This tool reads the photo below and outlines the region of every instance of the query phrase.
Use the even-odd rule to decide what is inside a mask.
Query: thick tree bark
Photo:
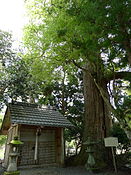
[[[96,166],[104,166],[106,161],[106,157],[108,160],[108,155],[106,151],[105,152],[104,142],[104,138],[108,136],[110,127],[111,125],[110,112],[107,105],[104,100],[98,88],[99,85],[104,91],[104,96],[106,93],[106,98],[109,97],[107,87],[107,83],[102,77],[104,76],[99,72],[94,80],[93,74],[94,73],[91,66],[90,65],[86,68],[87,70],[86,72],[85,69],[83,75],[84,95],[85,107],[84,126],[83,139],[83,143],[85,142],[87,141],[88,137],[90,137],[91,141],[98,142],[93,146],[95,161],[96,159]],[[88,156],[86,152],[86,147],[87,147],[84,143],[82,147],[81,151],[79,155],[76,159],[76,162],[79,162],[79,164],[85,164],[86,161]],[[97,87],[96,85],[97,82]]]
[[[84,82],[84,90],[85,108],[85,116],[84,121],[85,129],[83,137],[84,141],[86,141],[88,137],[91,137],[93,141],[99,141],[105,137],[107,136],[109,129],[110,125],[108,124],[110,123],[109,112],[108,108],[105,103],[94,81],[93,77],[90,76],[88,72],[84,72],[83,80]],[[102,81],[103,80],[98,80],[97,82],[100,87],[102,87],[106,93],[108,93],[107,90],[106,82]]]

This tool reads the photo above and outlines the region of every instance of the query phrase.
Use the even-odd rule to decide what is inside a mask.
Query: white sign
[[[117,147],[118,145],[118,138],[116,137],[106,137],[108,138],[104,138],[105,146],[106,147]]]

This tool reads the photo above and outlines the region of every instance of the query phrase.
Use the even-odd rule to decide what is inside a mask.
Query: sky
[[[13,36],[13,39],[16,40],[14,47],[17,48],[19,43],[20,43],[22,36],[22,29],[24,26],[28,21],[26,16],[25,15],[26,11],[24,7],[24,0],[0,0],[0,29],[3,30],[7,31],[12,32]],[[3,111],[5,110],[4,108]]]
[[[27,23],[27,17],[25,15],[26,12],[24,6],[24,0],[0,0],[0,28],[1,30],[10,31],[12,32],[13,36],[14,39],[20,41],[22,37],[22,30],[23,26]]]

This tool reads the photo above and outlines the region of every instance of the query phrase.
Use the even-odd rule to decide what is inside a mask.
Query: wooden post
[[[112,154],[113,158],[113,162],[115,173],[117,173],[117,169],[116,164],[114,151],[113,147],[111,147]]]
[[[34,158],[35,162],[37,161],[38,157],[38,129],[36,132],[36,137],[35,150]]]
[[[63,132],[63,128],[57,128],[56,131],[56,162],[59,166],[63,166],[64,164],[64,145]]]
[[[116,137],[106,137],[108,138],[104,138],[105,146],[107,147],[111,147],[112,154],[113,158],[113,163],[115,171],[115,173],[117,173],[117,169],[116,164],[114,151],[113,147],[117,147],[119,145],[118,142],[118,138]]]
[[[65,150],[64,145],[64,137],[63,134],[64,136],[64,131],[63,130],[65,129],[61,128],[61,164],[63,167],[64,163],[64,148]]]

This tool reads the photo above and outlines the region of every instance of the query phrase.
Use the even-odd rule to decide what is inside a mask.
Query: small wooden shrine
[[[3,121],[1,129],[1,134],[7,135],[7,140],[4,159],[4,163],[3,166],[6,167],[8,166],[10,149],[10,141],[15,137],[13,136],[18,136],[20,140],[24,143],[20,148],[20,155],[18,159],[18,166],[26,166],[33,165],[37,166],[44,165],[53,165],[60,166],[64,164],[64,150],[63,129],[66,127],[71,127],[73,126],[61,113],[56,110],[47,108],[40,108],[38,105],[34,104],[30,104],[18,102],[13,102],[15,103],[10,103],[7,107]]]

